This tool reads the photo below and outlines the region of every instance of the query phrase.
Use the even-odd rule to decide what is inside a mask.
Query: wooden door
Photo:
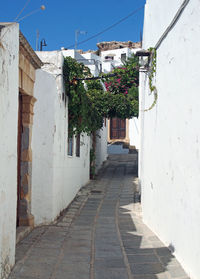
[[[19,211],[20,201],[21,183],[21,147],[22,129],[22,96],[23,95],[19,94],[19,98],[18,115],[18,136],[17,153],[18,158],[17,163],[17,227],[19,224]]]
[[[113,139],[124,139],[126,136],[126,121],[125,119],[113,118],[110,121],[110,138]]]

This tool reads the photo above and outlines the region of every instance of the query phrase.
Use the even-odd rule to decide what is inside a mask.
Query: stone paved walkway
[[[132,154],[128,155],[111,155],[109,160],[97,180],[92,182],[81,190],[72,204],[55,223],[49,226],[45,226],[34,229],[26,238],[17,245],[16,260],[16,264],[9,278],[12,279],[31,279],[35,278],[42,279],[173,279],[189,279],[179,264],[170,252],[156,236],[142,222],[141,217],[140,204],[136,202],[138,197],[134,193],[137,189],[137,178],[133,176],[137,173],[137,155]]]

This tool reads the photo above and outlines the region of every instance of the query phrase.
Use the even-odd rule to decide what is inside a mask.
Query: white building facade
[[[103,50],[101,52],[102,66],[102,70],[104,73],[108,73],[112,71],[114,68],[122,66],[125,61],[133,54],[134,54],[141,49],[138,46],[134,48],[124,47],[123,47],[115,49]],[[130,147],[134,148],[139,149],[139,121],[137,117],[133,117],[135,118],[124,120],[124,124],[125,128],[125,136],[122,140],[121,138],[117,139],[112,138],[112,121],[111,119],[108,123],[108,140],[109,142],[113,142],[121,140],[128,144]]]
[[[36,225],[41,224],[48,223],[54,220],[60,213],[64,209],[68,206],[75,196],[80,188],[89,181],[90,137],[81,133],[79,144],[73,137],[73,141],[69,154],[68,127],[68,99],[65,95],[65,87],[64,89],[62,70],[64,57],[61,51],[53,51],[51,52],[36,52],[44,64],[41,70],[37,70],[35,88],[35,96],[37,99],[35,106],[35,111],[33,133],[33,172],[32,207]],[[78,147],[79,153],[76,152]]]
[[[0,77],[0,125],[1,129],[0,146],[0,155],[1,153],[0,162],[0,278],[5,278],[8,274],[15,261],[15,250],[16,228],[16,216],[17,194],[17,136],[18,114],[18,76],[19,68],[18,70],[19,56],[19,29],[18,24],[1,24],[0,29],[0,68],[2,69]]]
[[[0,81],[0,125],[1,129],[0,146],[0,261],[0,279],[7,278],[15,262],[15,254],[16,238],[28,232],[35,226],[50,223],[69,205],[81,187],[89,181],[90,137],[81,134],[79,142],[75,138],[69,155],[68,132],[68,111],[62,74],[63,58],[62,52],[39,53],[44,64],[41,70],[42,62],[33,50],[19,29],[19,25],[14,23],[0,23],[0,66],[1,70]]]
[[[101,74],[102,70],[102,61],[101,57],[91,52],[83,53],[79,53],[78,51],[71,49],[73,50],[62,50],[62,52],[64,56],[65,57],[69,56],[77,60],[77,62],[82,63],[90,69],[91,74],[95,77],[99,76]],[[95,172],[98,173],[98,171],[106,160],[108,155],[107,152],[107,120],[105,120],[103,124],[103,125],[102,129],[98,130],[96,134],[96,138],[95,167]],[[92,150],[92,137],[91,139],[91,144],[90,146]],[[104,86],[104,84],[101,85]]]
[[[200,189],[199,185],[200,177],[200,138],[199,121],[200,117],[199,76],[200,72],[199,67],[200,54],[199,50],[200,26],[199,22],[200,14],[200,4],[198,0],[189,1],[177,0],[164,1],[156,0],[147,0],[145,11],[143,49],[153,48],[173,21],[173,25],[165,35],[157,50],[156,69],[156,75],[153,81],[157,89],[158,97],[156,105],[149,111],[143,111],[150,107],[155,97],[150,93],[147,73],[140,73],[140,154],[139,173],[142,190],[143,219],[146,223],[160,238],[167,245],[173,247],[175,255],[192,279],[199,279],[200,247]]]
[[[122,65],[124,61],[134,53],[140,49],[131,49],[127,47],[123,47],[125,48],[116,49],[112,49],[103,51],[101,51],[102,65],[103,72],[106,73],[111,72],[113,69]]]

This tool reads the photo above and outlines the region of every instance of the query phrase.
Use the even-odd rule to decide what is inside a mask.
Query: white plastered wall
[[[122,65],[123,63],[122,59],[121,61],[121,56],[122,54],[126,54],[126,57],[130,57],[133,53],[137,53],[136,52],[141,49],[132,49],[125,47],[125,48],[102,51],[101,53],[102,63],[103,72],[107,73],[113,70],[114,67],[118,67]],[[113,56],[113,60],[109,60],[105,59],[106,57],[107,56]]]
[[[35,104],[33,132],[33,171],[32,194],[32,210],[36,224],[48,223],[56,218],[62,210],[66,208],[73,199],[81,186],[85,185],[89,180],[89,149],[90,141],[89,137],[85,135],[81,135],[81,142],[80,157],[75,157],[75,144],[72,158],[67,154],[68,120],[67,102],[64,101],[64,90],[62,76],[63,55],[61,51],[55,51],[53,52],[36,52],[44,63],[43,70],[37,70],[34,92],[34,96],[38,99]]]
[[[98,172],[98,171],[102,165],[102,163],[106,161],[108,155],[107,150],[107,119],[105,123],[104,121],[104,124],[101,130],[97,131],[96,144],[96,172]]]
[[[130,146],[135,147],[137,149],[139,149],[139,119],[136,117],[131,118],[133,119],[129,119],[129,134],[130,142]]]
[[[14,264],[15,258],[16,224],[17,189],[17,138],[18,116],[18,76],[19,54],[19,29],[18,24],[7,24],[1,23],[0,36],[0,67],[1,71],[0,78],[0,130],[1,128],[0,137],[0,278],[5,278]]]
[[[100,72],[100,70],[102,62],[101,57],[93,53],[88,53],[80,54],[75,50],[63,50],[62,52],[65,57],[69,56],[76,59],[79,63],[82,63],[87,66],[90,70],[92,75],[96,77],[97,76],[99,76]],[[105,124],[105,122],[103,126],[98,132],[97,130],[96,145],[96,155],[95,166],[95,170],[97,173],[103,163],[107,158],[108,155],[107,150],[107,128]],[[92,143],[91,141],[90,148],[92,148]],[[101,84],[105,87],[103,83]]]
[[[141,73],[140,86],[140,127],[141,131],[140,138],[140,161],[139,170],[142,189],[143,220],[149,225],[166,244],[174,246],[176,256],[190,276],[195,279],[199,279],[200,247],[200,166],[200,132],[199,125],[200,113],[199,78],[200,72],[199,68],[200,54],[199,50],[200,32],[200,2],[196,0],[191,0],[172,30],[165,39],[157,51],[156,84],[158,92],[158,100],[156,106],[148,112],[143,112],[153,103],[153,96],[149,94],[148,81],[146,74]],[[148,0],[146,5],[145,14],[143,47],[147,49],[154,46],[169,24],[182,3],[182,0]]]

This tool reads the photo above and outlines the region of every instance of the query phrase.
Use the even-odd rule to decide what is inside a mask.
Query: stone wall
[[[31,212],[32,175],[32,132],[34,109],[34,103],[36,102],[36,98],[34,96],[35,70],[41,67],[42,63],[33,50],[21,32],[20,31],[19,40],[19,90],[21,106],[19,108],[22,120],[22,127],[21,131],[20,146],[18,146],[20,159],[19,161],[20,167],[18,167],[20,172],[20,178],[18,182],[19,184],[18,217],[18,226],[34,226],[34,217]]]
[[[110,41],[112,42],[103,42],[97,43],[97,47],[98,47],[100,51],[113,50],[113,49],[128,48],[132,49],[137,48],[141,48],[141,42],[134,42],[130,41],[124,42],[114,41]]]

